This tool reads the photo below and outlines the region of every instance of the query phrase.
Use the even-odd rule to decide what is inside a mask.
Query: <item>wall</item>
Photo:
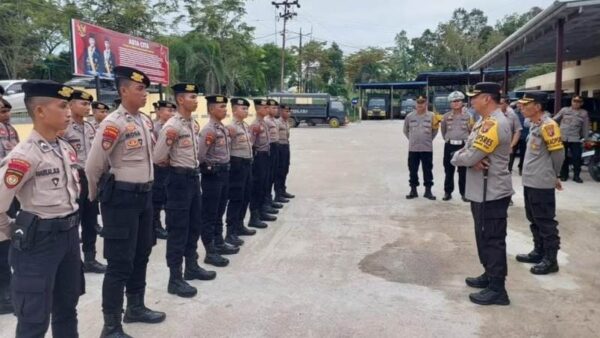
[[[575,62],[567,62],[564,64],[563,75],[563,91],[567,93],[573,93],[575,86],[575,79],[581,79],[581,93],[588,91],[588,97],[592,97],[594,91],[597,91],[598,95],[600,95],[600,57],[584,60],[583,59],[578,67]],[[555,72],[549,73],[527,79],[525,87],[529,89],[539,88],[541,90],[554,90],[555,82]]]

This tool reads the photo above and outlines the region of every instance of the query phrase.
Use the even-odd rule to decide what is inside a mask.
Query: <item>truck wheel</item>
[[[596,182],[600,182],[600,156],[595,156],[590,159],[590,162],[588,166],[588,170],[591,176]]]
[[[338,128],[340,126],[340,122],[339,119],[334,117],[329,120],[329,126],[332,128]]]

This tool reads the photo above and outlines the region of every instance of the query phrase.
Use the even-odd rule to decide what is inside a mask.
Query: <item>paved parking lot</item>
[[[165,242],[161,241],[153,251],[148,272],[147,302],[150,307],[167,312],[167,320],[159,325],[125,324],[125,331],[136,337],[430,337],[502,336],[507,337],[600,337],[600,232],[599,183],[592,182],[588,174],[583,173],[584,185],[566,182],[565,191],[558,193],[558,217],[563,245],[559,257],[561,272],[550,276],[532,276],[528,266],[515,262],[514,255],[531,250],[530,235],[524,212],[520,176],[513,175],[515,205],[510,208],[508,240],[509,272],[507,287],[512,303],[510,307],[480,307],[469,302],[467,294],[473,291],[464,285],[464,277],[481,273],[475,249],[472,220],[467,204],[456,198],[449,202],[441,201],[443,191],[442,142],[440,136],[436,139],[434,157],[435,192],[439,201],[420,199],[408,201],[403,197],[408,192],[407,143],[402,133],[402,121],[361,122],[338,129],[304,127],[292,130],[292,166],[288,189],[298,197],[281,212],[279,220],[249,239],[239,255],[233,256],[230,267],[217,269],[218,279],[208,282],[193,282],[200,292],[193,300],[179,298],[166,293],[168,273],[165,263]],[[102,276],[86,274],[87,291],[78,304],[81,337],[98,337],[102,326],[100,303]],[[11,316],[1,316],[0,337],[13,337],[16,320]]]

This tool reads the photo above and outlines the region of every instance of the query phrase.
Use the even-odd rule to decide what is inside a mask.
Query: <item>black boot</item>
[[[445,193],[443,199],[443,201],[448,201],[452,199],[452,194],[450,193]]]
[[[237,231],[237,235],[240,236],[252,236],[256,234],[256,230],[248,229],[248,228],[244,226],[243,222],[238,226]],[[267,225],[263,223],[265,226],[266,227]]]
[[[270,203],[270,206],[275,209],[281,209],[283,208],[283,204],[282,204],[278,202],[274,201]]]
[[[266,223],[262,222],[262,216],[259,210],[254,210],[256,211],[251,211],[251,215],[248,227],[250,227],[262,229],[269,227]]]
[[[275,197],[274,202],[281,203],[288,203],[291,201],[283,196],[282,194],[277,194]]]
[[[417,191],[416,186],[412,186],[409,194],[407,196],[406,194],[406,199],[413,199],[418,197],[418,195]]]
[[[84,252],[84,257],[83,268],[84,272],[95,273],[97,273],[102,274],[106,272],[106,265],[104,265],[100,263],[95,259],[96,253],[97,252]]]
[[[580,177],[579,175],[575,176],[574,175],[573,181],[577,183],[583,183],[583,181]]]
[[[102,233],[103,227],[98,224],[94,225],[94,228],[96,232],[98,235],[98,236],[102,237]]]
[[[263,221],[276,221],[277,219],[276,217],[262,211],[260,213],[260,220]]]
[[[177,267],[175,268],[170,268],[170,277],[168,283],[168,293],[176,295],[180,297],[187,298],[194,297],[197,293],[197,289],[189,284],[183,280],[182,276],[181,267]]]
[[[293,195],[285,191],[282,194],[283,197],[288,199],[292,199],[295,198],[295,195]]]
[[[535,245],[534,249],[530,252],[526,254],[518,254],[515,259],[519,262],[526,263],[532,263],[536,264],[541,262],[543,258],[543,250],[541,246],[537,245]]]
[[[465,280],[467,286],[475,288],[487,288],[489,285],[489,279],[486,273],[484,272],[483,274],[477,277],[467,277]]]
[[[0,315],[14,313],[14,308],[11,299],[11,295],[10,291],[9,282],[4,285],[0,286]]]
[[[424,197],[430,200],[436,200],[436,197],[432,194],[431,187],[426,187],[426,191],[424,195]]]
[[[278,210],[274,208],[269,204],[270,205],[263,205],[261,211],[261,213],[266,214],[278,214],[279,212]]]
[[[228,259],[223,257],[218,253],[214,243],[210,243],[206,249],[206,256],[204,262],[211,265],[218,267],[224,267],[228,265],[229,264],[229,260]]]
[[[233,255],[239,253],[240,248],[236,246],[230,244],[223,241],[223,242],[219,243],[215,243],[216,254],[217,253],[221,255]]]
[[[185,269],[184,274],[184,280],[193,280],[195,279],[200,280],[214,280],[217,275],[215,271],[209,271],[204,269],[198,265],[196,258],[192,259],[186,259]]]
[[[530,270],[532,274],[540,275],[544,275],[557,272],[559,271],[559,267],[557,261],[557,250],[546,250],[544,257],[539,264],[533,266]]]
[[[505,283],[504,278],[490,278],[490,283],[488,287],[484,289],[479,292],[470,294],[469,297],[472,302],[479,305],[509,305],[510,301],[506,291],[504,283]]]
[[[100,338],[132,338],[132,336],[126,334],[123,330],[121,322],[121,313],[117,314],[104,314],[104,324],[103,328],[101,332]]]
[[[471,202],[464,196],[466,195],[462,195],[461,198],[463,202]]]
[[[237,236],[237,232],[234,230],[232,230],[236,227],[232,225],[227,230],[226,239],[225,237],[225,242],[238,247],[243,245],[244,241]]]
[[[160,225],[156,227],[155,228],[156,237],[159,239],[167,240],[168,234],[167,230],[163,228]]]
[[[166,316],[166,313],[157,311],[154,311],[147,308],[144,303],[144,292],[136,294],[127,294],[127,305],[123,322],[128,323],[136,322],[149,323],[159,323],[165,320]]]

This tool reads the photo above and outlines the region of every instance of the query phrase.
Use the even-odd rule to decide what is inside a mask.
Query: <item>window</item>
[[[6,89],[6,92],[12,91],[13,93],[10,94],[15,94],[23,92],[22,91],[22,83],[14,83]]]
[[[594,90],[592,96],[594,98],[600,98],[600,90]]]
[[[581,94],[582,97],[587,98],[588,96],[588,91],[582,91]]]
[[[331,109],[333,110],[344,111],[344,106],[342,102],[336,101],[331,101]]]

